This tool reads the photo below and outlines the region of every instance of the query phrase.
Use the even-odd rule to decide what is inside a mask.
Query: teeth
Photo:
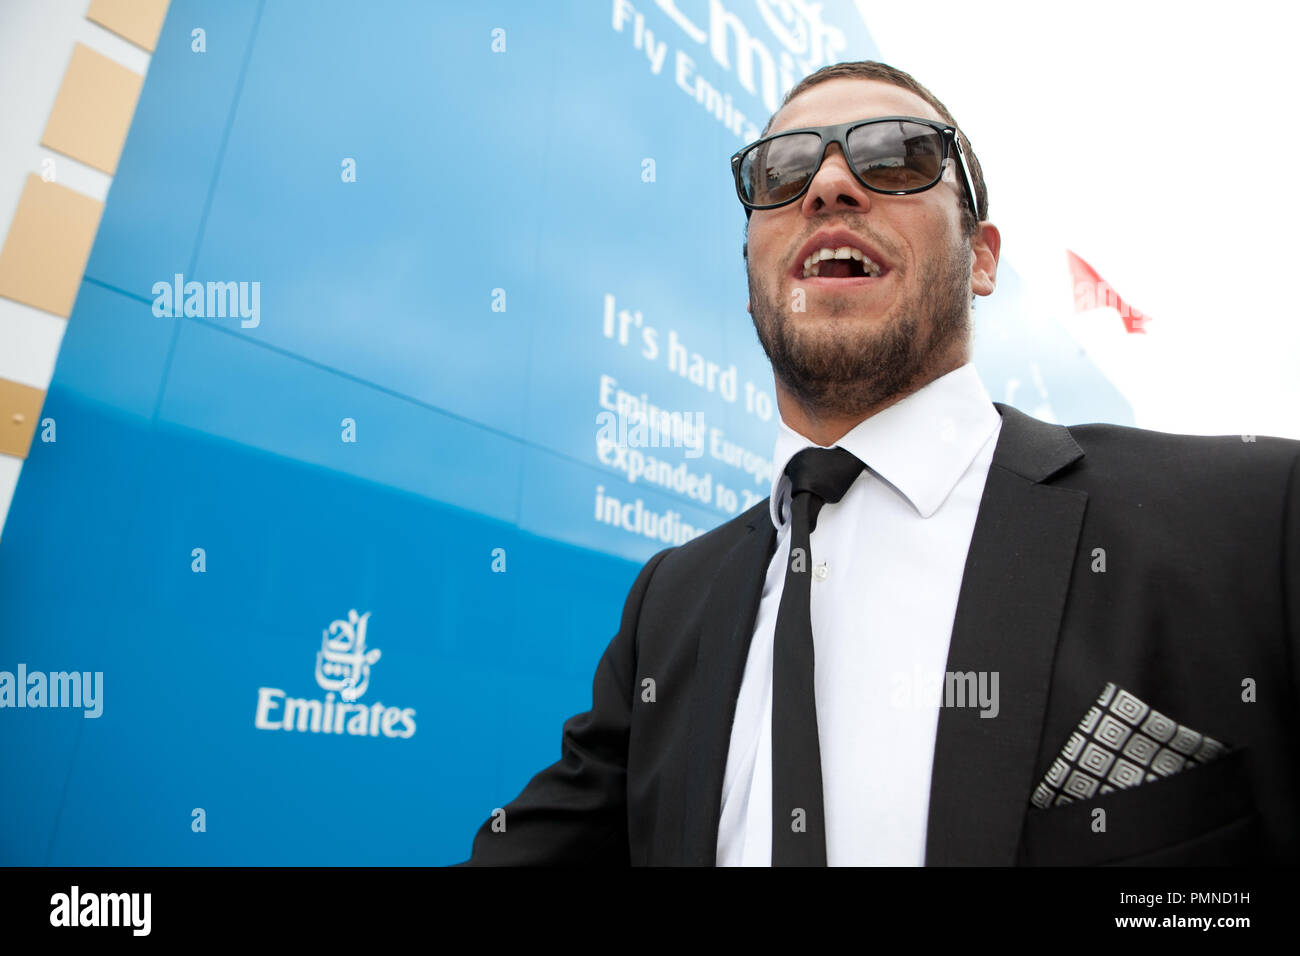
[[[850,246],[845,246],[836,248],[822,248],[809,255],[803,263],[803,278],[819,275],[821,261],[833,259],[846,260],[851,259],[861,261],[866,276],[877,277],[882,273],[880,267],[866,256],[859,250]]]

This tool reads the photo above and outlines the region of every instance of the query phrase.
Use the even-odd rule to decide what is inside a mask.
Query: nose
[[[837,142],[828,146],[821,166],[800,203],[802,212],[807,217],[838,208],[853,208],[863,213],[871,206],[871,193],[863,187],[849,169],[846,158]]]

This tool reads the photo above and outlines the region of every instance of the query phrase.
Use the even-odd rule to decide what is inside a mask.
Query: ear
[[[994,291],[996,284],[996,275],[1000,249],[1000,231],[990,222],[981,222],[977,232],[971,239],[973,258],[971,281],[971,290],[975,295],[988,296]]]
[[[752,300],[747,299],[746,309],[748,313],[752,315]]]

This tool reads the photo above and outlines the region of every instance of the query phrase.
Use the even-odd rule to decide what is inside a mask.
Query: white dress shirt
[[[857,425],[837,442],[867,465],[840,502],[824,504],[811,539],[812,579],[811,618],[815,652],[815,686],[829,865],[920,865],[924,863],[931,770],[947,655],[965,562],[1001,420],[972,363],[965,364]],[[726,764],[717,851],[717,865],[771,865],[771,701],[774,634],[790,546],[790,481],[783,471],[796,452],[816,444],[781,422],[775,445],[770,513],[779,538],[766,578],[739,695]]]

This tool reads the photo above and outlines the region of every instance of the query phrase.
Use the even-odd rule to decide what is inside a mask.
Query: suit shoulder
[[[1300,441],[1267,435],[1190,435],[1102,423],[1068,425],[1068,430],[1083,452],[1087,468],[1101,472],[1113,471],[1131,477],[1145,474],[1162,483],[1181,481],[1212,486],[1217,482],[1243,483],[1286,481],[1300,459]]]
[[[767,496],[750,508],[710,530],[668,550],[660,564],[672,568],[687,566],[696,568],[700,563],[718,560],[733,548],[736,543],[748,534],[764,530],[764,526],[771,526],[768,499]]]
[[[1300,441],[1263,434],[1185,434],[1174,432],[1158,432],[1153,429],[1102,423],[1089,423],[1080,425],[1069,425],[1070,434],[1086,454],[1093,454],[1144,459],[1193,459],[1204,464],[1250,462],[1272,462],[1289,468],[1300,455]]]
[[[756,530],[761,530],[764,525],[770,525],[769,497],[765,497],[747,510],[674,549],[686,560],[702,557],[708,557],[719,551],[729,550],[737,540],[750,533],[751,526]]]

